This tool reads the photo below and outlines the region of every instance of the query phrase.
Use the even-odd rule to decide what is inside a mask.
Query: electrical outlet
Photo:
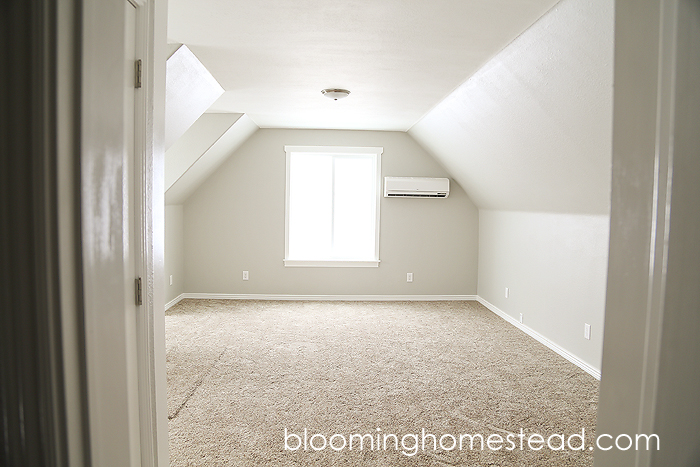
[[[507,286],[505,289],[505,298],[508,298],[509,296],[509,289]]]
[[[173,284],[173,275],[170,275],[169,278],[169,285],[172,286]]]
[[[407,273],[407,282],[413,282],[413,273]]]
[[[584,338],[590,340],[591,336],[591,328],[590,324],[585,324],[584,329]]]
[[[249,271],[243,271],[243,275],[242,273],[243,279],[244,281],[248,281],[249,279]]]
[[[519,322],[522,323],[523,323],[523,315],[521,312],[519,315]]]

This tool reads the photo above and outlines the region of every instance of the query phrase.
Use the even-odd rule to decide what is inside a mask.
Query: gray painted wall
[[[380,252],[381,265],[377,268],[293,268],[284,266],[286,156],[284,145],[316,145],[383,146],[382,176],[448,176],[443,168],[405,133],[388,132],[315,130],[282,130],[264,129],[257,132],[222,165],[184,204],[186,281],[185,290],[192,293],[322,294],[388,294],[397,295],[420,294],[475,294],[477,281],[478,212],[459,184],[453,182],[448,199],[381,199]],[[414,272],[414,283],[406,283],[406,272]],[[242,281],[242,270],[249,270],[250,281]]]
[[[480,296],[517,320],[523,313],[523,323],[576,356],[599,371],[602,354],[609,220],[608,216],[545,213],[512,212],[479,210],[479,279],[478,292]],[[591,340],[584,339],[584,323],[591,324]],[[509,297],[505,298],[505,287],[509,287]]]
[[[185,270],[184,257],[184,210],[182,205],[165,205],[165,302],[168,303],[184,292]],[[173,282],[171,286],[169,279],[172,275]]]

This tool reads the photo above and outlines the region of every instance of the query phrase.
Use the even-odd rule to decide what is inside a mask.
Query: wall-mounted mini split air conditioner
[[[449,194],[449,178],[410,177],[384,177],[384,197],[426,198],[446,198]]]

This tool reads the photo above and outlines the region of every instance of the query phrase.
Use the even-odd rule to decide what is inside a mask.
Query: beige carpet
[[[591,466],[598,393],[598,381],[475,302],[303,302],[184,300],[166,312],[168,399],[171,466]],[[527,437],[536,433],[544,436],[580,434],[584,428],[586,436],[586,450],[528,450]],[[285,450],[285,430],[302,438],[307,429],[307,449]],[[472,450],[465,434],[498,435],[491,444],[501,450],[481,449],[478,436]],[[318,433],[333,445],[315,451],[308,444],[308,438]],[[287,437],[288,448],[298,447],[297,437]],[[317,435],[312,442],[320,449],[324,440]],[[561,446],[558,436],[549,440],[554,448]],[[522,428],[525,437],[522,451],[519,435]],[[361,450],[356,435],[365,435]],[[572,437],[571,445],[578,448],[580,441]],[[353,449],[347,447],[352,437]]]

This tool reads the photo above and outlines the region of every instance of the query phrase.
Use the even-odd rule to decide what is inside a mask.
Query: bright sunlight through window
[[[379,262],[378,247],[379,238],[380,158],[383,148],[379,147],[313,147],[285,146],[287,157],[286,235],[285,266],[338,266],[377,267]]]

